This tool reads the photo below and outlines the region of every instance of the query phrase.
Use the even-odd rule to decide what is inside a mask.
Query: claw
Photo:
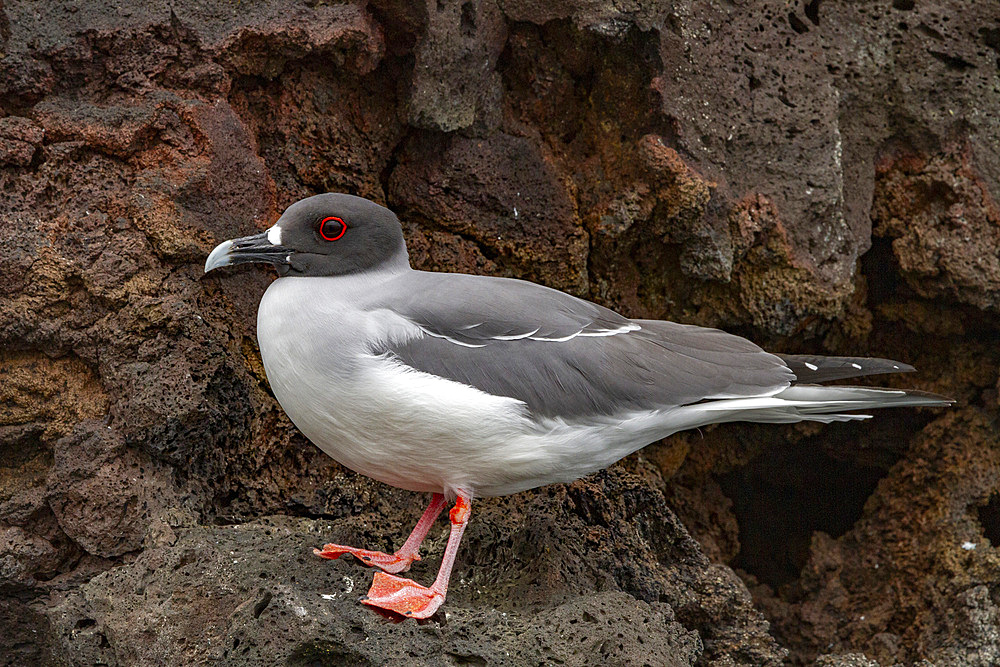
[[[346,554],[352,555],[362,561],[365,565],[377,567],[386,572],[394,574],[408,570],[412,562],[420,559],[419,555],[405,556],[361,549],[333,544],[326,544],[322,550],[314,548],[313,553],[319,557],[332,560]]]
[[[411,580],[376,571],[374,580],[366,598],[361,599],[363,604],[394,612],[410,618],[425,619],[433,615],[445,600],[445,595],[431,588],[425,587]]]

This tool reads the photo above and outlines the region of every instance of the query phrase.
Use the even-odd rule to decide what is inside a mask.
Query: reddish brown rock
[[[1000,211],[986,184],[976,172],[967,149],[932,157],[912,155],[889,158],[879,165],[873,214],[878,236],[892,239],[893,251],[909,287],[922,297],[931,298],[941,296],[958,300],[983,310],[998,311],[1000,303]]]
[[[577,294],[585,294],[587,290],[586,254],[587,236],[581,227],[569,192],[549,153],[527,138],[497,133],[487,140],[451,136],[443,147],[428,139],[410,142],[400,157],[389,183],[389,201],[403,217],[424,227],[442,230],[477,243],[484,255],[503,268],[501,273],[521,276]]]
[[[500,75],[496,71],[497,60],[505,44],[507,29],[500,9],[494,0],[474,0],[466,2],[434,2],[421,3],[426,20],[421,36],[414,50],[414,66],[409,100],[407,106],[409,124],[415,127],[446,132],[470,128],[476,122],[485,130],[494,130],[499,122],[499,107],[503,94]]]
[[[27,166],[31,161],[37,148],[42,142],[44,131],[29,119],[15,116],[11,116],[4,118],[0,118],[0,164],[7,164],[15,166]]]
[[[113,429],[101,422],[84,422],[73,434],[55,445],[53,462],[48,479],[49,494],[48,503],[63,532],[89,554],[104,558],[110,558],[136,551],[141,547],[155,520],[167,515],[169,510],[176,512],[182,511],[182,501],[175,493],[167,472],[164,468],[124,445]]]
[[[929,424],[916,440],[910,456],[893,467],[866,504],[861,518],[845,535],[835,540],[822,533],[815,534],[801,579],[778,596],[760,591],[766,614],[773,619],[777,636],[786,640],[800,658],[814,657],[818,651],[861,649],[884,664],[912,663],[922,658],[946,664],[988,664],[1000,658],[1000,646],[994,630],[998,608],[987,590],[999,563],[996,553],[999,461],[995,447],[969,447],[970,442],[999,442],[997,430],[977,409],[957,410]]]

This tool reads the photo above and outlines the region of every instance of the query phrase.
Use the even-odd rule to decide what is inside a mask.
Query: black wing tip
[[[846,357],[811,355],[793,355],[779,354],[778,356],[790,369],[795,374],[797,383],[822,383],[830,381],[881,374],[914,372],[916,370],[912,365],[889,359],[869,357]]]
[[[848,365],[859,373],[865,375],[874,374],[903,373],[914,372],[918,369],[909,364],[891,359],[871,357],[831,357],[832,360],[840,361],[844,365]]]
[[[891,369],[886,371],[895,373],[898,372],[904,373],[915,372],[917,369],[912,365],[897,361],[888,359],[873,359],[873,361],[881,362],[891,367]]]

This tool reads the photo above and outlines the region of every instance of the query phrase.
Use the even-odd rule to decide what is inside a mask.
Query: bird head
[[[408,265],[405,243],[399,221],[389,209],[363,198],[339,193],[326,193],[307,198],[290,205],[271,228],[258,234],[224,241],[215,248],[206,260],[205,273],[220,267],[246,263],[265,263],[274,265],[281,276],[325,276],[350,274],[384,267],[390,269]]]

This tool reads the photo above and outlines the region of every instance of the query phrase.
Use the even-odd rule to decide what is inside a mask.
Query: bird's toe
[[[409,579],[377,572],[367,596],[361,600],[364,604],[397,613],[409,618],[425,619],[433,615],[444,602],[446,595],[431,588],[425,587]]]
[[[333,544],[327,544],[321,549],[314,549],[313,553],[321,558],[333,560],[347,554],[354,556],[366,565],[376,567],[388,573],[397,573],[407,571],[414,560],[420,560],[419,555],[406,556],[362,549]]]

